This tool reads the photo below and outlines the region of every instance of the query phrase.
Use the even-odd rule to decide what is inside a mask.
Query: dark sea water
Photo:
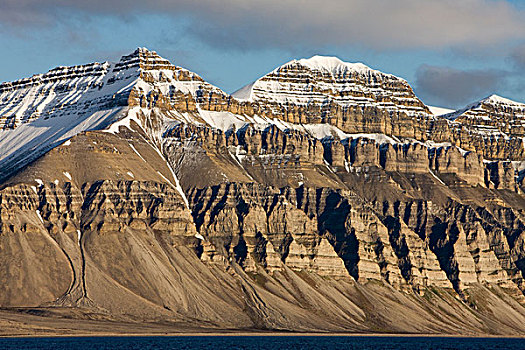
[[[364,349],[376,350],[387,349],[393,350],[404,349],[412,350],[445,349],[475,350],[488,349],[525,349],[525,340],[520,339],[468,338],[440,338],[418,337],[348,337],[330,336],[326,337],[318,336],[216,336],[212,337],[194,336],[185,336],[183,337],[84,337],[62,338],[22,338],[0,339],[0,349],[122,349],[208,349],[212,350],[225,349],[267,349],[271,350],[290,349]]]

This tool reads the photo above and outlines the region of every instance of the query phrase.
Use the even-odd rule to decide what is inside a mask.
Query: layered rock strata
[[[0,306],[11,309],[74,310],[83,316],[118,321],[155,322],[212,329],[490,334],[524,334],[525,315],[523,274],[525,270],[523,174],[522,147],[517,149],[518,135],[487,142],[472,133],[473,124],[458,117],[453,121],[434,117],[403,80],[360,66],[319,58],[291,62],[253,84],[244,100],[231,97],[193,73],[175,66],[153,52],[141,49],[117,62],[58,69],[47,74],[0,86],[2,104],[0,150],[19,144],[13,153],[4,152],[0,160]],[[41,137],[34,133],[40,122],[52,131]]]

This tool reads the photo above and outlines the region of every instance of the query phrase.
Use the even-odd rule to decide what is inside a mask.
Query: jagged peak
[[[146,70],[153,69],[163,69],[173,67],[175,67],[170,61],[162,57],[155,51],[150,50],[144,47],[138,47],[133,53],[126,55],[122,56],[120,60],[117,64],[117,67],[124,66],[128,67],[135,66],[142,69]]]
[[[156,51],[148,49],[149,48],[143,47],[138,47],[134,52],[132,55],[136,55],[136,56],[141,58],[142,59],[154,58],[166,61],[168,61],[167,59],[159,55]]]
[[[148,48],[144,47],[137,47],[137,50],[136,48],[135,53],[151,53],[156,54],[156,51],[150,50]]]
[[[159,56],[160,57],[157,52],[149,49],[145,47],[137,47],[132,53],[122,56],[125,57],[137,57],[151,55]]]
[[[128,55],[122,56],[121,60],[114,66],[116,71],[124,69],[136,69],[143,72],[148,71],[155,76],[157,75],[159,71],[177,71],[173,79],[178,80],[179,72],[187,78],[183,80],[193,80],[205,83],[224,94],[225,94],[221,89],[208,83],[196,73],[192,71],[174,64],[167,59],[161,56],[157,52],[144,47],[138,47],[134,52]]]

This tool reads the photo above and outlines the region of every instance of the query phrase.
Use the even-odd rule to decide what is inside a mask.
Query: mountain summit
[[[521,103],[496,95],[492,95],[470,104],[463,108],[449,114],[443,115],[443,117],[463,125],[468,125],[472,132],[481,135],[485,139],[504,139],[508,141],[517,140],[521,140],[525,135],[525,104]],[[515,146],[519,149],[523,148],[518,142]]]
[[[411,88],[406,81],[400,78],[374,70],[361,63],[346,63],[335,57],[315,56],[308,59],[293,60],[283,65],[244,88],[233,94],[234,97],[265,103],[290,104],[301,106],[318,107],[333,104],[342,108],[372,108],[392,112],[402,112],[411,115],[421,115],[430,117],[431,113],[428,109],[414,94]]]
[[[163,102],[157,100],[155,91],[162,91],[168,94],[172,100],[213,90],[222,93],[219,89],[204,82],[197,74],[173,65],[155,52],[139,47],[132,54],[123,56],[118,62],[95,63],[79,66],[55,68],[44,74],[40,74],[26,79],[0,84],[0,179],[37,158],[47,151],[79,133],[88,130],[103,129],[127,115],[130,108],[136,105],[159,105]]]

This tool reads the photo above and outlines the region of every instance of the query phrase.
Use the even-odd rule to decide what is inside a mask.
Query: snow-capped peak
[[[426,106],[416,97],[408,83],[404,79],[372,69],[362,63],[347,63],[336,57],[316,55],[312,57],[289,61],[254,82],[240,89],[232,94],[235,98],[257,102],[286,105],[304,106],[325,105],[333,103],[345,108],[375,108],[391,112],[403,112],[410,115],[416,115],[433,116]],[[279,106],[276,111],[283,110]]]
[[[362,63],[351,63],[343,61],[337,57],[331,56],[327,56],[315,55],[310,58],[291,61],[294,63],[298,63],[309,68],[313,70],[323,71],[327,71],[333,74],[335,74],[349,70],[353,72],[366,73],[364,72],[373,71],[371,68]]]
[[[493,94],[481,100],[480,102],[490,103],[503,104],[520,106],[520,105],[525,107],[525,104],[508,99],[495,94]]]
[[[454,112],[443,116],[441,116],[457,123],[468,125],[470,129],[470,134],[478,134],[485,138],[503,138],[509,141],[513,135],[519,135],[525,127],[525,104],[521,103],[496,95],[491,95]]]
[[[134,51],[137,53],[148,53],[150,52],[156,54],[156,52],[148,49],[149,48],[143,47],[136,47],[138,48]]]
[[[466,116],[471,118],[483,116],[486,119],[490,117],[486,114],[491,114],[487,111],[484,111],[485,109],[484,105],[490,105],[496,107],[503,107],[517,112],[521,115],[525,114],[525,104],[508,99],[495,94],[493,94],[487,97],[470,104],[465,107],[442,116],[451,120],[455,120],[462,116]]]
[[[370,74],[374,74],[392,77],[403,80],[402,79],[393,75],[376,70],[375,70],[360,62],[354,63],[344,61],[337,57],[333,56],[315,55],[309,58],[294,59],[274,69],[271,73],[276,73],[285,68],[289,68],[291,66],[300,65],[314,71],[329,73],[335,76],[336,75],[343,74],[347,72],[355,73],[363,75]]]
[[[197,74],[171,64],[168,60],[145,48],[138,48],[133,53],[124,56],[116,63],[95,63],[78,66],[55,68],[44,74],[36,75],[30,78],[0,84],[0,179],[73,136],[86,130],[103,129],[126,116],[130,106],[145,105],[152,109],[157,103],[176,104],[186,95],[196,97],[212,93],[224,94],[221,90],[203,81]],[[157,101],[158,96],[164,96],[162,102]]]

